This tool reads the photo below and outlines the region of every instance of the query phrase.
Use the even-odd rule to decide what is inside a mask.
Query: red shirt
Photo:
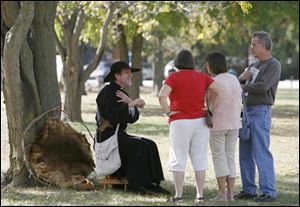
[[[205,101],[205,95],[208,87],[215,81],[206,74],[199,71],[191,70],[181,70],[171,74],[166,80],[164,84],[166,84],[171,87],[172,90],[169,96],[170,104],[170,110],[173,111],[180,111],[180,112],[169,117],[169,122],[176,120],[183,119],[194,119],[204,117],[206,116],[206,112],[207,111],[203,110]]]

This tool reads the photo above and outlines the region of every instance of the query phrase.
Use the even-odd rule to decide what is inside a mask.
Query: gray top
[[[270,58],[270,59],[264,61],[256,62],[251,65],[255,67],[259,70],[259,72],[254,82],[255,83],[244,85],[243,88],[244,92],[250,92],[248,93],[247,102],[247,106],[264,105],[273,105],[275,100],[275,96],[277,91],[277,87],[280,79],[281,71],[281,65],[279,61],[274,58]]]

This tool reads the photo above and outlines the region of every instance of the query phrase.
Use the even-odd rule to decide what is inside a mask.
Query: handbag
[[[207,112],[206,119],[206,123],[209,128],[213,128],[213,115],[209,108],[209,106],[207,97],[206,95],[206,100]]]
[[[99,143],[95,141],[95,146],[96,166],[96,172],[99,177],[105,176],[113,173],[119,169],[121,165],[121,160],[119,152],[118,143],[118,136],[119,124],[118,124],[115,132],[111,137],[104,141]]]
[[[243,92],[242,95],[243,107],[242,124],[242,128],[239,129],[239,138],[242,140],[246,140],[250,139],[250,124],[247,112],[247,109],[245,99],[245,95]]]

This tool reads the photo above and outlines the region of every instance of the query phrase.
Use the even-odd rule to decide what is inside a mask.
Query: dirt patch
[[[94,163],[92,153],[90,149],[90,145],[84,135],[75,131],[70,125],[64,123],[56,118],[49,118],[43,128],[40,136],[36,143],[33,144],[29,152],[28,160],[36,175],[40,179],[47,182],[61,187],[62,183],[69,182],[76,182],[86,177],[94,168]]]

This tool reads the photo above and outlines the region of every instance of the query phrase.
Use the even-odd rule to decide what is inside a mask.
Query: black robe
[[[126,133],[127,123],[135,123],[139,118],[139,113],[138,108],[134,107],[135,112],[133,117],[129,112],[128,105],[117,101],[121,99],[116,96],[117,89],[127,94],[117,83],[110,83],[110,85],[106,85],[99,93],[96,100],[98,109],[100,113],[100,116],[109,121],[114,126],[106,129],[101,133],[97,132],[97,141],[101,142],[107,139],[114,134],[118,123],[120,123],[118,137],[119,150],[121,159],[121,167],[114,174],[115,176],[122,177],[126,177],[130,186],[139,187],[154,183],[159,184],[164,178],[159,153],[156,144],[151,140],[145,138],[137,139]]]

